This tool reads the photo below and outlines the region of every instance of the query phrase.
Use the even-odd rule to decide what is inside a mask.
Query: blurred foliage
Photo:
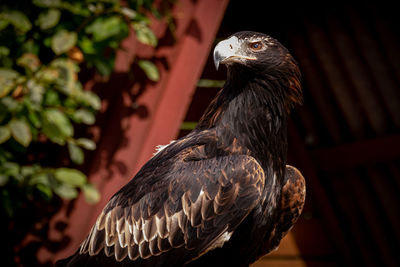
[[[205,88],[222,88],[225,82],[225,80],[219,80],[203,79],[199,79],[199,80],[196,86],[198,87]]]
[[[77,76],[81,68],[91,69],[103,76],[110,75],[114,67],[116,50],[132,29],[141,43],[155,47],[158,40],[150,28],[149,13],[159,19],[162,15],[153,5],[153,0],[130,0],[126,1],[112,0],[76,0],[72,1],[60,0],[39,0],[27,1],[13,0],[0,3],[0,203],[1,215],[10,218],[16,217],[19,209],[25,206],[24,202],[35,200],[50,201],[55,195],[64,199],[74,199],[81,189],[90,204],[99,201],[99,194],[83,173],[72,167],[84,163],[84,150],[95,150],[96,144],[90,139],[79,136],[77,127],[95,124],[95,115],[101,105],[99,97],[91,91],[85,91]],[[137,64],[152,81],[156,81],[160,78],[156,66],[148,60],[137,60]],[[65,160],[60,158],[59,150],[53,147],[65,148],[72,164],[67,164],[70,168],[65,168]]]

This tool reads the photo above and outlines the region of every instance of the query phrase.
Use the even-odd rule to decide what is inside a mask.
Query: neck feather
[[[271,81],[267,81],[255,78],[243,77],[234,79],[232,75],[228,75],[228,79],[223,88],[212,102],[199,122],[198,129],[206,129],[216,127],[217,133],[223,137],[228,136],[236,139],[244,146],[251,151],[252,155],[265,164],[273,163],[274,168],[278,171],[283,171],[286,163],[287,140],[286,136],[288,111],[285,92],[287,89],[277,82]],[[225,140],[227,144],[231,141]]]

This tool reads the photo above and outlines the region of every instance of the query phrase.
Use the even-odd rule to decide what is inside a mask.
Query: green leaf
[[[12,193],[7,190],[1,190],[0,193],[1,200],[0,203],[2,210],[4,210],[5,214],[10,218],[14,216],[16,203],[12,200],[11,194]]]
[[[212,88],[222,88],[225,82],[224,80],[216,80],[204,79],[200,79],[197,84],[197,87]]]
[[[144,44],[149,45],[154,47],[157,46],[158,41],[157,38],[151,29],[146,25],[142,23],[134,22],[132,25],[136,33],[136,38],[137,36],[138,41]]]
[[[7,161],[8,160],[12,160],[13,156],[13,154],[9,151],[4,149],[0,147],[0,163],[3,163]]]
[[[73,137],[74,129],[70,121],[66,115],[58,109],[52,108],[48,108],[43,113],[43,125],[42,129],[44,134],[49,137],[52,141],[61,145],[65,144],[65,139],[68,137]]]
[[[182,123],[180,129],[181,130],[192,130],[197,126],[197,122],[194,122],[186,121]]]
[[[85,54],[95,54],[97,53],[97,49],[96,48],[94,45],[93,41],[88,38],[87,36],[84,36],[78,40],[79,44],[78,44],[79,46]]]
[[[162,14],[160,12],[155,6],[151,6],[150,8],[151,12],[154,16],[156,19],[160,19],[162,18]]]
[[[94,65],[98,71],[102,76],[109,76],[112,72],[114,68],[114,58],[107,58],[101,57],[103,58],[93,58],[92,61]]]
[[[40,128],[42,124],[40,119],[36,112],[32,111],[28,113],[28,119],[31,124],[36,128]]]
[[[33,104],[41,104],[43,100],[43,96],[45,92],[45,89],[43,85],[38,83],[35,79],[29,79],[27,83],[28,93],[29,91],[29,97]]]
[[[39,14],[39,16],[36,22],[39,27],[43,30],[49,29],[55,26],[56,26],[59,21],[61,14],[61,12],[57,9],[50,9],[48,10],[43,12]]]
[[[48,36],[44,38],[43,41],[43,45],[46,47],[50,48],[51,47],[52,37],[54,36]]]
[[[50,8],[53,7],[59,7],[57,6],[61,5],[61,0],[33,0],[33,4],[39,7],[45,8],[44,7]]]
[[[71,160],[75,163],[80,165],[83,164],[84,160],[84,153],[82,149],[78,146],[72,143],[68,143],[68,149],[70,157]]]
[[[31,53],[26,53],[21,56],[21,57],[17,59],[17,64],[31,71],[35,71],[39,68],[41,64],[39,58],[35,55]]]
[[[0,175],[0,186],[3,186],[7,184],[9,180],[9,176],[1,174]]]
[[[99,17],[93,21],[90,25],[86,27],[86,33],[93,35],[93,39],[96,43],[107,39],[114,36],[121,35],[128,35],[128,29],[126,25],[120,16],[112,16],[107,18]]]
[[[94,93],[90,91],[81,91],[76,97],[78,101],[79,101],[95,110],[99,110],[101,106],[101,101],[99,97]]]
[[[14,119],[9,122],[9,126],[11,131],[11,134],[16,141],[26,147],[29,145],[32,140],[32,136],[30,128],[28,124],[23,120]]]
[[[22,34],[26,33],[28,31],[32,28],[32,25],[26,15],[19,11],[15,10],[8,10],[8,11],[1,13],[0,14],[0,20],[6,21],[14,26],[16,30]]]
[[[39,170],[40,170],[40,167],[37,165],[30,165],[26,166],[22,166],[21,169],[21,175],[25,176],[25,177],[33,175],[33,174]]]
[[[53,36],[51,43],[51,47],[53,51],[54,51],[56,55],[59,55],[68,51],[76,44],[77,40],[77,33],[75,32],[70,32],[64,29],[59,31]]]
[[[122,7],[121,9],[121,13],[125,16],[130,19],[134,19],[137,15],[137,12],[134,10],[126,7]]]
[[[33,0],[33,4],[39,7],[53,8],[57,8],[66,10],[70,12],[75,15],[79,15],[85,17],[90,15],[90,11],[86,8],[86,1],[78,1],[75,3],[69,3],[72,1],[51,0]]]
[[[10,51],[10,49],[8,47],[4,46],[0,46],[0,57],[7,56],[9,55]]]
[[[0,126],[0,144],[4,143],[5,142],[11,137],[11,133],[10,129],[6,126]]]
[[[1,173],[8,176],[12,176],[14,177],[18,176],[20,171],[20,165],[14,162],[4,162],[2,166],[1,167]]]
[[[96,143],[93,141],[89,139],[85,138],[80,138],[76,140],[77,145],[78,145],[88,150],[95,150],[96,148]]]
[[[100,194],[96,188],[91,184],[85,184],[82,189],[86,200],[89,204],[93,204],[97,203],[100,199],[101,198]]]
[[[78,170],[69,168],[57,168],[54,174],[57,180],[62,183],[65,184],[72,186],[82,186],[86,183],[87,179],[85,175],[86,174],[84,174]]]
[[[0,69],[0,78],[3,79],[16,79],[19,75],[19,73],[11,69],[1,68]]]
[[[145,73],[148,78],[153,81],[158,81],[160,77],[159,78],[159,73],[158,69],[155,64],[148,60],[138,60],[138,65]]]
[[[39,172],[39,173],[34,174],[29,181],[29,184],[32,185],[42,184],[48,186],[52,185],[51,184],[50,182],[48,173]]]
[[[51,187],[48,186],[44,184],[39,183],[39,184],[36,185],[37,190],[45,197],[45,199],[49,200],[53,197],[53,193]]]
[[[51,68],[56,69],[58,77],[55,81],[58,89],[65,94],[69,95],[77,91],[81,91],[80,84],[77,80],[77,73],[79,69],[78,65],[71,60],[60,58],[53,60],[50,64]]]
[[[62,106],[63,106],[68,109],[70,110],[74,110],[80,107],[80,104],[75,100],[77,99],[69,97],[63,101]],[[73,117],[72,119],[74,119]]]
[[[78,123],[83,123],[87,125],[93,125],[95,122],[95,117],[92,111],[82,108],[75,111],[72,116],[73,120],[77,122]]]
[[[59,71],[54,69],[48,68],[43,68],[37,72],[36,75],[36,76],[40,82],[51,83],[55,82],[58,79],[59,75]]]
[[[54,189],[55,193],[61,197],[62,198],[67,199],[67,200],[76,198],[78,196],[78,192],[77,189],[69,185],[65,184],[61,184]]]
[[[0,99],[0,103],[6,108],[8,112],[15,112],[19,111],[20,107],[21,106],[19,102],[18,102],[10,96],[6,96]]]
[[[6,28],[9,24],[9,22],[3,19],[0,19],[0,31]]]
[[[40,47],[39,43],[35,40],[34,39],[30,39],[26,41],[21,45],[21,52],[24,53],[29,53],[37,55],[39,54]]]
[[[44,97],[44,104],[48,106],[57,106],[61,103],[59,95],[56,91],[49,89],[47,90],[46,91]]]
[[[0,98],[1,98],[7,95],[16,85],[16,80],[19,76],[19,73],[15,71],[10,69],[0,68]]]

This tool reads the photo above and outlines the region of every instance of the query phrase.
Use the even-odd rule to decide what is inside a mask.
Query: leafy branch
[[[78,75],[81,68],[91,69],[103,76],[109,76],[114,68],[116,50],[132,29],[136,34],[138,41],[154,47],[159,42],[149,26],[148,13],[160,17],[160,11],[153,6],[153,0],[138,0],[124,1],[124,5],[118,0],[85,1],[37,0],[30,2],[16,0],[1,4],[0,10],[0,197],[2,212],[8,217],[15,217],[21,199],[14,196],[15,191],[22,192],[27,201],[38,198],[50,201],[55,195],[65,199],[72,199],[77,197],[79,190],[82,190],[88,202],[93,203],[99,200],[99,194],[83,173],[68,165],[59,168],[58,150],[53,147],[66,147],[71,163],[81,165],[84,161],[84,150],[94,150],[97,146],[90,138],[78,136],[76,128],[95,124],[95,116],[101,106],[100,98],[93,92],[84,90]],[[140,60],[136,62],[151,81],[158,81],[159,75],[156,66],[149,60]]]

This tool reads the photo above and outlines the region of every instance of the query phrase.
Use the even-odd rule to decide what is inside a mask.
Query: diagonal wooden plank
[[[132,36],[125,45],[129,52],[121,51],[117,58],[116,70],[121,73],[128,70],[134,57],[143,57],[152,59],[160,69],[161,80],[157,83],[148,82],[142,83],[133,83],[127,78],[121,80],[117,74],[115,81],[118,86],[111,95],[111,100],[105,103],[105,109],[112,107],[106,115],[101,128],[102,137],[95,157],[88,172],[91,181],[98,185],[102,198],[98,205],[91,206],[86,203],[82,196],[77,199],[71,209],[65,208],[54,217],[50,231],[50,238],[57,239],[67,236],[70,240],[64,250],[53,253],[42,248],[38,256],[43,263],[48,260],[52,261],[69,255],[76,250],[94,222],[97,216],[110,197],[133,176],[136,171],[151,157],[156,145],[166,143],[175,138],[193,93],[197,81],[200,75],[226,7],[229,0],[215,1],[211,0],[197,1],[183,0],[177,3],[173,12],[176,19],[176,43],[163,39],[154,52],[149,51],[138,45]],[[56,226],[59,221],[70,222],[68,226],[62,231],[56,230]],[[163,32],[162,25],[159,25],[155,32]],[[132,110],[132,106],[141,108],[141,110]]]

